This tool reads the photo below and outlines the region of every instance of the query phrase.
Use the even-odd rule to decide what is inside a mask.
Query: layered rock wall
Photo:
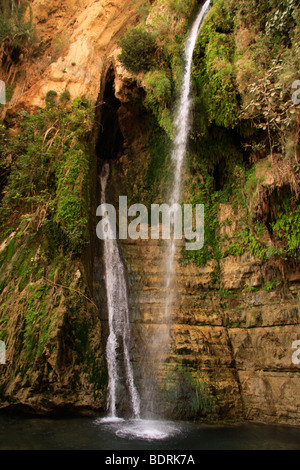
[[[250,256],[241,257],[225,264],[221,275],[222,289],[218,290],[210,288],[210,277],[212,266],[199,268],[192,264],[182,264],[179,247],[178,251],[176,273],[176,298],[172,311],[172,323],[170,329],[170,345],[169,361],[184,360],[196,376],[204,377],[216,401],[212,417],[220,419],[245,419],[268,422],[299,424],[300,396],[298,384],[300,367],[292,362],[292,343],[300,338],[299,305],[299,284],[292,284],[285,292],[281,290],[268,292],[262,287],[248,290],[240,287],[232,287],[234,281],[238,286],[254,283],[260,269],[256,260]],[[133,242],[128,240],[123,244],[133,300],[132,315],[132,326],[136,339],[134,353],[137,363],[143,359],[140,355],[147,354],[147,344],[160,328],[166,299],[164,272],[161,261],[164,256],[166,246],[155,240]]]

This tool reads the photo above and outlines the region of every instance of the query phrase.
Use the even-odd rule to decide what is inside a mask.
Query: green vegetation
[[[232,128],[236,126],[238,121],[239,111],[238,97],[236,93],[233,61],[235,53],[233,31],[234,26],[232,13],[226,9],[224,2],[214,2],[214,7],[209,15],[208,19],[204,24],[200,32],[197,45],[195,52],[194,67],[194,77],[197,87],[197,93],[198,97],[206,111],[208,124],[214,123],[219,126],[227,128]]]
[[[266,292],[270,292],[280,285],[280,282],[276,280],[277,281],[270,281],[265,284],[264,289]]]
[[[16,388],[26,381],[26,387],[30,387],[34,392],[49,395],[51,405],[51,387],[38,379],[36,375],[44,375],[44,367],[55,350],[63,351],[64,344],[68,344],[68,353],[63,359],[64,367],[75,368],[70,375],[70,386],[72,391],[81,387],[82,373],[86,379],[84,383],[89,383],[95,399],[101,398],[106,381],[106,373],[100,346],[94,350],[90,338],[96,329],[94,309],[80,292],[84,293],[87,286],[75,277],[76,261],[71,253],[67,255],[62,252],[62,246],[58,251],[46,254],[43,237],[32,234],[20,238],[14,237],[0,256],[1,271],[0,280],[1,307],[0,312],[0,339],[7,339],[7,331],[14,331],[14,355],[8,372],[20,378]],[[6,377],[0,377],[1,387],[5,383]],[[54,282],[48,282],[47,278],[55,278]]]
[[[144,102],[146,109],[153,113],[159,124],[169,137],[173,137],[172,120],[172,105],[179,89],[182,70],[182,62],[184,38],[188,28],[188,24],[192,13],[197,4],[196,0],[183,0],[153,1],[149,0],[143,3],[141,12],[141,5],[137,6],[141,17],[141,25],[126,32],[118,43],[122,49],[119,59],[128,70],[135,74],[139,73],[139,81],[146,92]]]
[[[124,182],[124,189],[121,190],[128,194],[130,204],[143,202],[149,209],[152,203],[164,203],[169,189],[171,172],[170,156],[172,143],[169,137],[159,124],[152,114],[144,112],[145,126],[148,132],[148,136],[146,144],[142,149],[143,158],[141,158],[128,167],[126,179]],[[131,159],[135,156],[130,154]]]
[[[213,0],[212,6],[200,31],[194,54],[192,78],[194,96],[193,117],[185,175],[184,202],[205,204],[205,243],[202,250],[195,252],[183,251],[183,261],[191,261],[202,267],[213,261],[212,285],[218,286],[221,274],[220,266],[223,258],[250,253],[263,263],[288,262],[299,257],[298,204],[299,186],[297,172],[299,125],[299,113],[291,99],[292,83],[298,79],[299,64],[299,9],[294,0],[285,0],[279,4],[276,0]],[[167,192],[171,168],[169,158],[173,133],[174,108],[181,80],[183,46],[188,27],[195,14],[196,1],[158,1],[139,3],[140,26],[134,29],[151,35],[151,45],[155,44],[145,66],[134,70],[140,74],[133,78],[143,91],[140,95],[144,113],[152,114],[154,118],[147,121],[149,135],[143,159],[138,160],[135,171],[130,167],[127,174],[127,193],[132,195],[134,201],[141,200],[147,203],[162,201]],[[219,221],[221,211],[224,204],[232,208],[235,215],[236,230],[224,231]],[[139,46],[134,46],[132,38],[130,53],[138,55]],[[277,180],[270,186],[269,174]],[[283,203],[287,190],[290,198]]]
[[[145,105],[157,118],[159,124],[165,131],[172,139],[173,131],[172,120],[168,106],[170,104],[172,95],[171,84],[170,80],[164,71],[154,70],[145,74],[144,79],[145,83],[144,87],[147,93],[145,101]]]
[[[23,214],[27,212],[26,219],[27,223],[26,230],[41,231],[48,236],[49,245],[55,250],[62,244],[65,251],[81,252],[87,241],[87,227],[89,215],[89,198],[88,175],[89,170],[88,149],[88,136],[92,126],[93,110],[90,104],[85,100],[77,99],[67,107],[62,105],[52,106],[53,101],[56,96],[55,92],[49,91],[46,96],[47,108],[34,114],[22,113],[20,124],[21,130],[17,137],[9,139],[3,127],[2,132],[3,139],[6,139],[4,152],[0,158],[4,167],[6,155],[13,154],[13,159],[5,190],[5,194],[0,207],[3,224],[16,210]]]
[[[198,418],[202,416],[206,416],[214,411],[214,401],[212,395],[205,382],[202,378],[192,372],[188,366],[182,360],[176,364],[168,366],[164,389],[166,395],[167,407],[167,412],[173,417],[183,417],[190,419]]]
[[[68,357],[63,358],[64,366],[71,369],[69,386],[72,391],[82,386],[83,375],[96,400],[102,400],[106,374],[100,345],[93,349],[94,345],[89,339],[98,326],[95,308],[88,300],[90,296],[86,283],[82,278],[82,256],[89,240],[88,222],[90,215],[90,184],[88,180],[90,169],[90,138],[94,116],[94,108],[84,97],[71,101],[67,90],[58,97],[55,91],[49,90],[45,97],[46,107],[31,114],[23,111],[19,115],[17,120],[18,130],[12,134],[3,122],[0,127],[0,168],[2,173],[0,208],[1,228],[0,237],[3,248],[0,253],[0,284],[1,306],[0,315],[1,337],[5,338],[8,330],[15,332],[14,345],[14,355],[10,363],[8,375],[0,378],[1,390],[5,390],[6,381],[18,376],[17,388],[25,385],[38,393],[51,396],[53,385],[46,384],[36,376],[44,373],[47,362],[56,349],[62,350],[64,340],[68,346]]]
[[[162,192],[168,190],[168,176],[170,175],[169,162],[171,142],[162,130],[158,126],[157,128],[153,127],[148,141],[149,163],[146,176],[146,182],[148,190],[147,199],[149,204],[158,198]]]
[[[42,284],[35,289],[31,285],[28,289],[31,293],[26,306],[24,337],[24,352],[27,356],[28,362],[32,362],[36,353],[37,360],[42,355],[47,338],[51,319],[50,315],[46,316],[45,315],[47,305],[43,300],[49,289],[49,285]]]
[[[196,89],[189,159],[189,177],[186,190],[190,192],[192,202],[205,203],[205,245],[201,252],[185,254],[185,258],[191,259],[201,266],[211,259],[219,262],[222,257],[230,255],[239,256],[248,251],[263,261],[281,258],[283,262],[298,257],[300,239],[297,227],[299,214],[297,202],[298,194],[295,171],[292,161],[276,194],[265,193],[264,186],[268,172],[273,171],[275,151],[277,162],[297,158],[297,145],[299,133],[299,116],[291,99],[291,87],[300,67],[299,60],[299,10],[294,1],[277,2],[270,0],[264,2],[258,1],[215,0],[200,32],[194,56],[193,77]],[[221,203],[229,203],[239,214],[240,230],[228,239],[219,236],[218,211]],[[266,200],[265,209],[270,212],[263,214],[258,205],[262,199]],[[285,200],[286,184],[290,184],[289,198]],[[268,156],[269,160],[263,163],[259,160]],[[207,145],[212,136],[216,139]],[[272,244],[266,240],[272,236]]]
[[[284,251],[286,256],[291,256],[296,258],[299,252],[300,248],[300,209],[299,205],[293,210],[291,210],[291,204],[289,199],[285,198],[281,203],[277,205],[278,211],[276,219],[272,224],[272,228],[275,234],[275,239],[284,247]]]
[[[142,70],[149,70],[151,66],[156,46],[153,34],[140,27],[127,31],[125,35],[123,35],[119,41],[119,44],[122,49],[122,52],[119,56],[119,60],[123,63],[126,68],[134,73],[138,73]]]
[[[51,107],[55,106],[57,96],[58,96],[57,92],[53,90],[49,90],[46,94],[45,101],[47,106]]]
[[[203,250],[191,252],[184,250],[183,255],[185,260],[191,260],[199,266],[204,266],[209,260],[215,260],[218,265],[223,255],[221,244],[221,239],[219,235],[220,226],[218,218],[220,203],[230,203],[233,199],[234,187],[237,175],[237,168],[242,167],[242,155],[241,150],[235,141],[236,137],[234,133],[217,127],[212,127],[209,132],[204,136],[199,137],[197,133],[197,127],[194,125],[187,168],[188,177],[185,183],[185,191],[189,196],[188,202],[194,204],[205,204],[205,238]],[[217,281],[219,267],[217,267],[214,277]]]

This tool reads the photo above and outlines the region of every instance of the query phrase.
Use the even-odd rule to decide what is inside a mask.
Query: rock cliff
[[[117,41],[122,33],[131,25],[135,24],[137,15],[133,4],[124,0],[108,1],[71,0],[63,4],[57,0],[50,1],[35,0],[31,2],[32,13],[41,52],[30,63],[17,63],[18,68],[26,69],[20,81],[16,83],[15,91],[9,106],[18,109],[23,108],[44,107],[45,99],[48,90],[55,90],[58,94],[66,90],[70,91],[71,97],[85,96],[96,102],[100,91],[100,81],[108,66],[113,60],[118,49]]]
[[[269,265],[248,250],[208,261],[201,267],[186,259],[179,243],[176,262],[176,302],[172,311],[171,347],[167,362],[171,370],[183,363],[188,366],[193,380],[199,381],[212,402],[196,416],[219,420],[249,420],[280,423],[300,424],[299,365],[292,363],[292,343],[300,338],[299,295],[299,265]],[[101,248],[95,246],[95,219],[91,216],[89,248],[77,262],[75,270],[71,255],[60,270],[48,265],[39,279],[20,287],[22,271],[15,272],[17,259],[26,248],[26,242],[17,242],[13,255],[7,250],[16,235],[3,236],[0,252],[5,270],[1,278],[0,328],[5,329],[8,365],[0,365],[2,406],[23,404],[39,411],[46,411],[63,407],[104,409],[106,381],[103,348],[106,331],[105,298],[101,276]],[[115,202],[121,191],[129,191],[132,198],[139,194],[140,187],[150,195],[155,189],[146,180],[150,173],[147,149],[149,134],[149,112],[140,106],[145,92],[140,80],[125,70],[118,61],[117,39],[129,26],[137,24],[137,15],[133,3],[125,0],[76,0],[60,1],[32,0],[31,7],[41,50],[35,58],[14,65],[16,76],[13,96],[5,110],[11,133],[17,132],[16,112],[44,107],[46,94],[51,90],[59,94],[68,89],[72,98],[85,96],[97,104],[94,130],[90,137],[95,147],[104,113],[102,103],[111,95],[105,95],[109,82],[116,100],[115,117],[122,135],[118,158],[112,161],[113,173],[110,188],[110,199]],[[165,244],[155,241],[127,241],[122,247],[130,285],[133,341],[132,349],[138,384],[141,379],[139,368],[145,359],[146,347],[157,328],[161,328],[160,315],[166,295],[162,288],[162,256]],[[237,231],[243,229],[240,213],[231,203],[220,203],[216,219],[224,250]],[[101,165],[101,148],[97,160],[95,150],[91,152],[92,203],[91,210],[95,212],[97,201],[97,165]],[[285,182],[270,170],[259,196],[266,196],[269,188],[284,186]],[[24,349],[23,335],[30,335],[41,346],[35,355]],[[42,318],[33,323],[33,330],[28,328],[30,311],[33,316],[38,312]],[[175,414],[170,403],[163,408],[165,413]],[[43,325],[47,334],[43,341],[39,340]],[[170,382],[178,380],[176,374],[171,373]],[[191,380],[192,393],[198,391]],[[47,281],[50,270],[54,277]],[[93,267],[95,252],[98,256]],[[90,297],[97,303],[98,311]],[[186,400],[193,400],[188,393]]]
[[[72,411],[104,410],[106,406],[106,389],[107,381],[98,308],[92,300],[93,267],[95,223],[90,231],[89,246],[80,257],[68,254],[56,242],[58,225],[50,235],[43,226],[51,211],[40,204],[29,207],[27,212],[17,207],[12,218],[5,218],[6,227],[1,231],[1,285],[0,289],[1,303],[0,337],[6,343],[6,364],[0,366],[1,408],[15,406],[39,412],[63,410]],[[33,112],[45,108],[47,92],[57,96],[67,91],[70,99],[85,97],[93,104],[103,97],[102,85],[118,51],[116,42],[124,30],[136,21],[136,12],[131,2],[122,1],[53,1],[35,0],[30,3],[36,38],[35,51],[30,57],[22,54],[1,68],[1,77],[13,91],[6,106],[0,108],[11,138],[20,138],[19,113]],[[87,142],[83,146],[89,166],[89,194],[82,195],[88,214],[92,218],[97,201],[97,165],[94,145]],[[90,142],[95,141],[86,117],[82,125],[86,127]],[[3,140],[1,153],[6,152],[7,140]],[[15,155],[8,157],[8,172]],[[25,219],[30,221],[24,231],[21,227]],[[81,175],[76,180],[82,193]],[[37,147],[37,159],[43,151],[41,147]],[[59,159],[63,162],[63,153],[58,149]],[[125,72],[120,68],[119,81]],[[39,132],[35,132],[31,138],[33,142]],[[72,113],[72,109],[67,107],[67,113]],[[42,117],[41,126],[45,126]]]
[[[222,289],[212,289],[210,275],[213,270],[210,265],[202,269],[189,264],[183,264],[178,256],[176,275],[176,301],[172,310],[173,320],[171,328],[171,344],[168,363],[176,363],[179,358],[189,364],[195,375],[205,382],[215,399],[214,407],[207,415],[214,419],[247,419],[256,421],[295,424],[299,423],[299,392],[298,388],[299,366],[292,363],[293,350],[292,345],[300,336],[299,314],[299,285],[295,282],[284,291],[280,290],[268,292],[261,287],[244,289],[244,284],[253,287],[260,272],[260,267],[253,257],[247,256],[231,259],[224,267],[221,277]],[[143,354],[147,354],[147,344],[156,333],[157,328],[161,328],[161,314],[164,310],[166,294],[161,287],[164,283],[161,263],[164,247],[156,241],[127,242],[124,246],[125,257],[128,267],[131,291],[133,298],[132,313],[136,342],[134,348],[134,356],[138,364],[143,362]]]

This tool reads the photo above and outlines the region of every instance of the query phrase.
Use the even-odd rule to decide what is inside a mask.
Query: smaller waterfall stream
[[[131,407],[135,418],[139,418],[140,414],[140,399],[134,383],[133,371],[130,359],[129,349],[130,337],[130,331],[128,299],[125,270],[120,256],[118,243],[112,235],[112,228],[108,221],[106,229],[107,238],[105,238],[103,251],[105,272],[105,279],[107,300],[109,331],[106,349],[106,354],[108,373],[108,408],[111,419],[117,417],[117,396],[120,377],[118,350],[121,341],[123,360],[127,384],[130,396]],[[100,177],[101,191],[101,204],[106,204],[106,190],[109,173],[109,163],[104,163]]]

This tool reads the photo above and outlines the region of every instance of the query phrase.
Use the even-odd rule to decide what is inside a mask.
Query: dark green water
[[[125,421],[117,423],[107,423],[91,418],[65,418],[57,419],[2,415],[0,419],[0,450],[106,450],[212,450],[300,450],[300,427],[278,426],[254,424],[216,425],[199,424],[180,422],[149,422]]]

